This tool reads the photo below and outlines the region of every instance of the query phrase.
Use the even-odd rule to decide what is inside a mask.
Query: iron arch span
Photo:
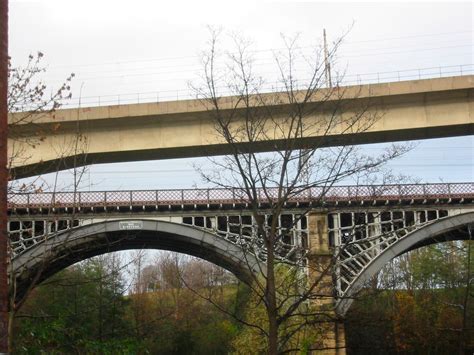
[[[249,283],[252,279],[252,273],[257,273],[262,271],[256,257],[244,251],[243,248],[208,231],[191,226],[164,221],[150,220],[126,220],[122,219],[95,223],[64,231],[36,245],[12,260],[12,265],[16,280],[16,293],[18,300],[22,297],[30,285],[39,283],[61,270],[79,261],[98,255],[110,252],[134,249],[159,249],[183,253],[201,258],[224,268],[236,275],[242,282]]]
[[[444,218],[431,223],[409,233],[387,248],[369,263],[361,273],[359,273],[340,299],[336,301],[336,310],[339,315],[345,315],[354,300],[354,295],[378,272],[389,262],[393,259],[407,252],[420,247],[436,243],[452,240],[464,240],[469,239],[469,235],[468,230],[469,226],[474,226],[474,212],[469,212]]]

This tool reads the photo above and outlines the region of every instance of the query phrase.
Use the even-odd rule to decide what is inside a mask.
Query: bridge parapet
[[[51,192],[17,193],[10,194],[8,198],[8,206],[10,210],[31,209],[104,208],[153,206],[158,207],[174,207],[191,206],[202,209],[211,206],[232,206],[250,203],[243,190],[235,189],[171,189],[169,190],[98,191],[86,192]],[[462,203],[474,200],[474,183],[438,183],[436,184],[408,184],[386,185],[343,186],[315,187],[304,191],[288,200],[288,204],[305,204],[317,206],[325,206],[368,202],[375,203],[414,203],[414,201],[441,201],[450,203],[454,200]],[[272,197],[277,197],[278,188],[265,191]],[[269,202],[262,189],[260,202],[264,204]]]

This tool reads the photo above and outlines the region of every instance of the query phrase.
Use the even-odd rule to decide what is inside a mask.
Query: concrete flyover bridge
[[[198,100],[174,101],[67,109],[62,109],[50,114],[29,115],[26,111],[9,116],[9,151],[14,155],[12,173],[17,178],[35,175],[89,164],[206,156],[228,154],[231,148],[215,132],[215,121],[211,107]],[[297,142],[295,149],[305,148],[432,138],[474,134],[473,93],[474,75],[464,75],[451,77],[321,89],[307,105],[308,113],[304,119],[305,127],[310,127]],[[284,139],[274,125],[284,127],[285,120],[294,108],[285,95],[277,92],[260,95],[258,100],[263,101],[272,118],[266,127],[268,139],[251,143],[241,141],[242,149],[257,151],[279,150]],[[234,109],[236,97],[224,97],[220,99],[222,112],[227,112]],[[243,119],[245,108],[237,107],[235,123],[239,124]],[[362,113],[362,117],[356,128],[347,123]],[[73,143],[81,137],[81,145]],[[256,104],[254,110],[262,109]]]
[[[254,275],[264,271],[265,252],[247,201],[238,190],[210,189],[170,190],[18,193],[9,195],[9,215],[8,230],[13,254],[12,263],[20,297],[33,280],[41,281],[69,265],[92,256],[114,251],[141,248],[163,249],[194,255],[224,267],[245,282],[249,282]],[[398,255],[427,244],[468,238],[467,228],[474,223],[474,183],[455,183],[451,184],[426,184],[362,186],[336,186],[329,189],[315,188],[288,201],[278,223],[281,240],[278,250],[280,261],[305,267],[323,259],[334,260],[333,271],[336,298],[332,300],[338,312],[343,315],[350,306],[352,296],[386,263]],[[260,208],[264,214],[267,201],[262,197]]]

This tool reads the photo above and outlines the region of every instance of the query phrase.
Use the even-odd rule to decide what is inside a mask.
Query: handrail
[[[109,95],[89,96],[62,100],[61,104],[61,108],[96,107],[141,103],[153,103],[197,99],[196,94],[188,88],[186,88],[167,90],[139,92],[132,92]],[[437,78],[452,76],[461,76],[474,74],[474,64],[461,64],[448,66],[430,67],[393,71],[377,72],[346,75],[338,84],[349,85],[373,84]],[[268,87],[262,88],[260,92],[267,93],[285,91],[281,83],[273,82],[275,83],[268,83]],[[217,87],[220,96],[226,96],[233,94],[225,88]],[[303,79],[300,83],[305,83]]]
[[[244,189],[203,188],[205,189],[187,189],[100,191],[86,191],[70,192],[66,191],[52,192],[27,192],[9,193],[8,198],[9,208],[40,208],[78,206],[98,206],[168,205],[228,203],[245,203],[247,200]],[[384,200],[450,198],[474,198],[474,182],[460,183],[405,184],[375,185],[355,185],[324,187],[314,187],[291,197],[288,202],[332,201],[365,200]],[[278,188],[267,188],[267,192],[271,197]],[[265,203],[266,198],[260,200]]]

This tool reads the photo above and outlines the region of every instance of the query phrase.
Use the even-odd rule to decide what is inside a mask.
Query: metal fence
[[[395,71],[378,72],[347,75],[339,80],[335,79],[338,84],[347,86],[351,85],[372,84],[436,78],[455,76],[471,75],[474,74],[474,64],[461,64],[463,65],[433,67],[410,69]],[[184,88],[172,90],[126,93],[110,95],[93,96],[68,99],[62,102],[62,108],[91,107],[118,105],[140,103],[154,103],[170,101],[198,99],[196,93],[189,89]],[[266,93],[277,92],[286,90],[281,83],[268,83],[265,87],[261,88],[260,93]],[[217,88],[220,96],[225,96],[234,95],[227,88]],[[305,82],[303,79],[300,83],[301,88],[305,88]]]
[[[142,206],[212,204],[235,204],[249,202],[243,189],[171,189],[169,190],[142,190],[120,191],[60,192],[14,193],[8,195],[8,205],[10,209],[19,208],[53,208],[75,207]],[[292,194],[287,202],[327,202],[361,200],[398,200],[421,199],[449,199],[474,198],[474,183],[439,183],[435,184],[412,184],[316,187],[302,191],[296,194]],[[259,189],[259,201],[263,203],[278,197],[278,188]]]

